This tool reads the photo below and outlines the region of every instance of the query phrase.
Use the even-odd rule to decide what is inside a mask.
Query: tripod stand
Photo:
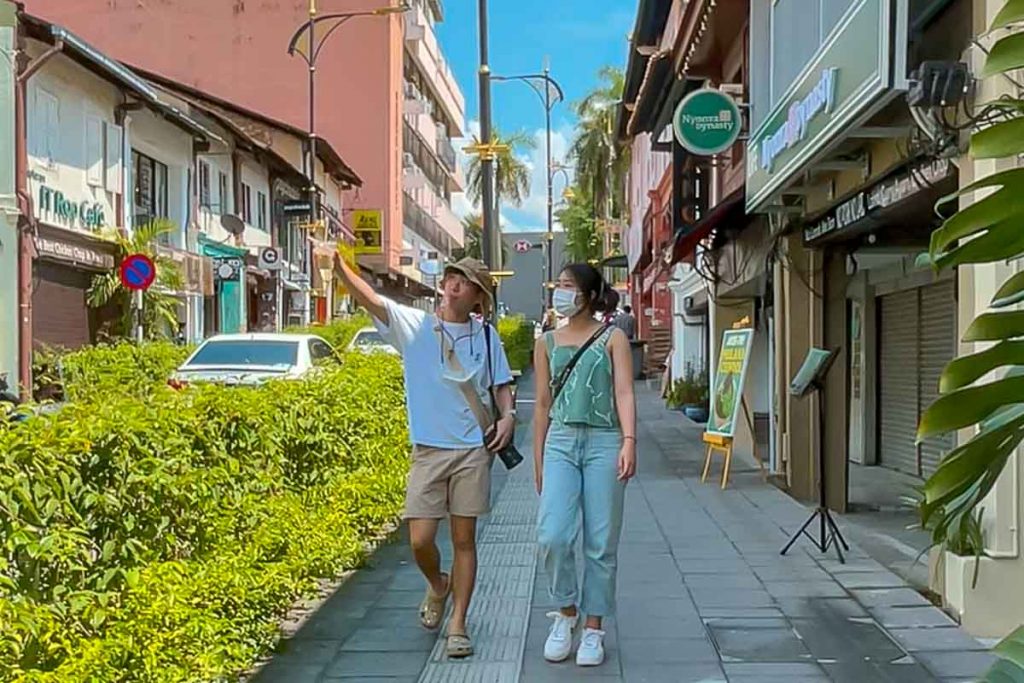
[[[831,358],[828,358],[819,366],[812,379],[800,390],[797,385],[798,379],[791,388],[791,393],[798,395],[807,395],[808,389],[818,394],[819,420],[819,444],[818,463],[819,497],[817,507],[780,552],[784,556],[801,536],[807,536],[822,553],[827,553],[830,547],[834,546],[840,563],[845,564],[844,549],[849,553],[849,548],[830,512],[826,503],[825,454],[824,420],[825,414],[824,390],[822,379],[830,364]],[[818,532],[817,537],[807,530],[816,519],[818,520]],[[808,363],[812,360],[809,355]]]

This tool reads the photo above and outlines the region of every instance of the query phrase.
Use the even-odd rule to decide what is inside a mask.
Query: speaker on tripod
[[[790,394],[795,397],[805,398],[817,391],[818,396],[819,428],[818,470],[819,490],[818,505],[811,515],[785,545],[780,554],[784,556],[801,536],[808,537],[823,554],[834,546],[840,563],[845,563],[843,550],[850,551],[826,503],[825,434],[824,430],[825,420],[824,380],[837,355],[837,350],[810,348],[802,366],[790,384]],[[817,520],[817,535],[807,529]]]

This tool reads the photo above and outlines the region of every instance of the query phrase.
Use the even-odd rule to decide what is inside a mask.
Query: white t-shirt
[[[489,404],[489,376],[485,353],[486,343],[483,324],[478,319],[462,324],[439,321],[436,316],[417,309],[401,305],[383,298],[389,317],[389,325],[375,319],[374,323],[382,336],[400,352],[403,358],[410,436],[412,444],[443,449],[464,449],[480,447],[483,437],[478,423],[457,384],[444,376],[452,373],[443,362],[439,333],[446,335],[465,372],[472,376],[472,382],[485,405]],[[496,387],[511,383],[512,375],[499,334],[490,327],[492,384]]]

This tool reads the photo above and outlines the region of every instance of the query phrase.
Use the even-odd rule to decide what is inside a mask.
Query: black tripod
[[[818,505],[811,515],[791,538],[781,551],[780,555],[785,555],[802,535],[810,539],[821,552],[825,553],[834,546],[840,563],[845,564],[843,550],[849,551],[849,547],[843,537],[826,504],[825,455],[825,444],[824,427],[825,423],[824,392],[820,377],[811,383],[812,390],[818,393],[819,417],[819,440],[820,444],[818,458],[819,490],[819,498]],[[819,523],[818,537],[814,536],[808,528],[817,518]]]

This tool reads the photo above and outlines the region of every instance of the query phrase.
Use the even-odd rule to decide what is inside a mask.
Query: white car
[[[398,351],[390,344],[385,340],[377,329],[373,327],[366,327],[359,330],[353,337],[348,346],[348,351],[356,351],[365,353],[382,352],[394,355],[400,355]]]
[[[258,385],[273,379],[300,379],[318,367],[339,360],[335,350],[323,339],[314,335],[267,333],[217,335],[203,342],[167,381],[173,388],[182,388],[191,383],[204,382],[231,385]]]

